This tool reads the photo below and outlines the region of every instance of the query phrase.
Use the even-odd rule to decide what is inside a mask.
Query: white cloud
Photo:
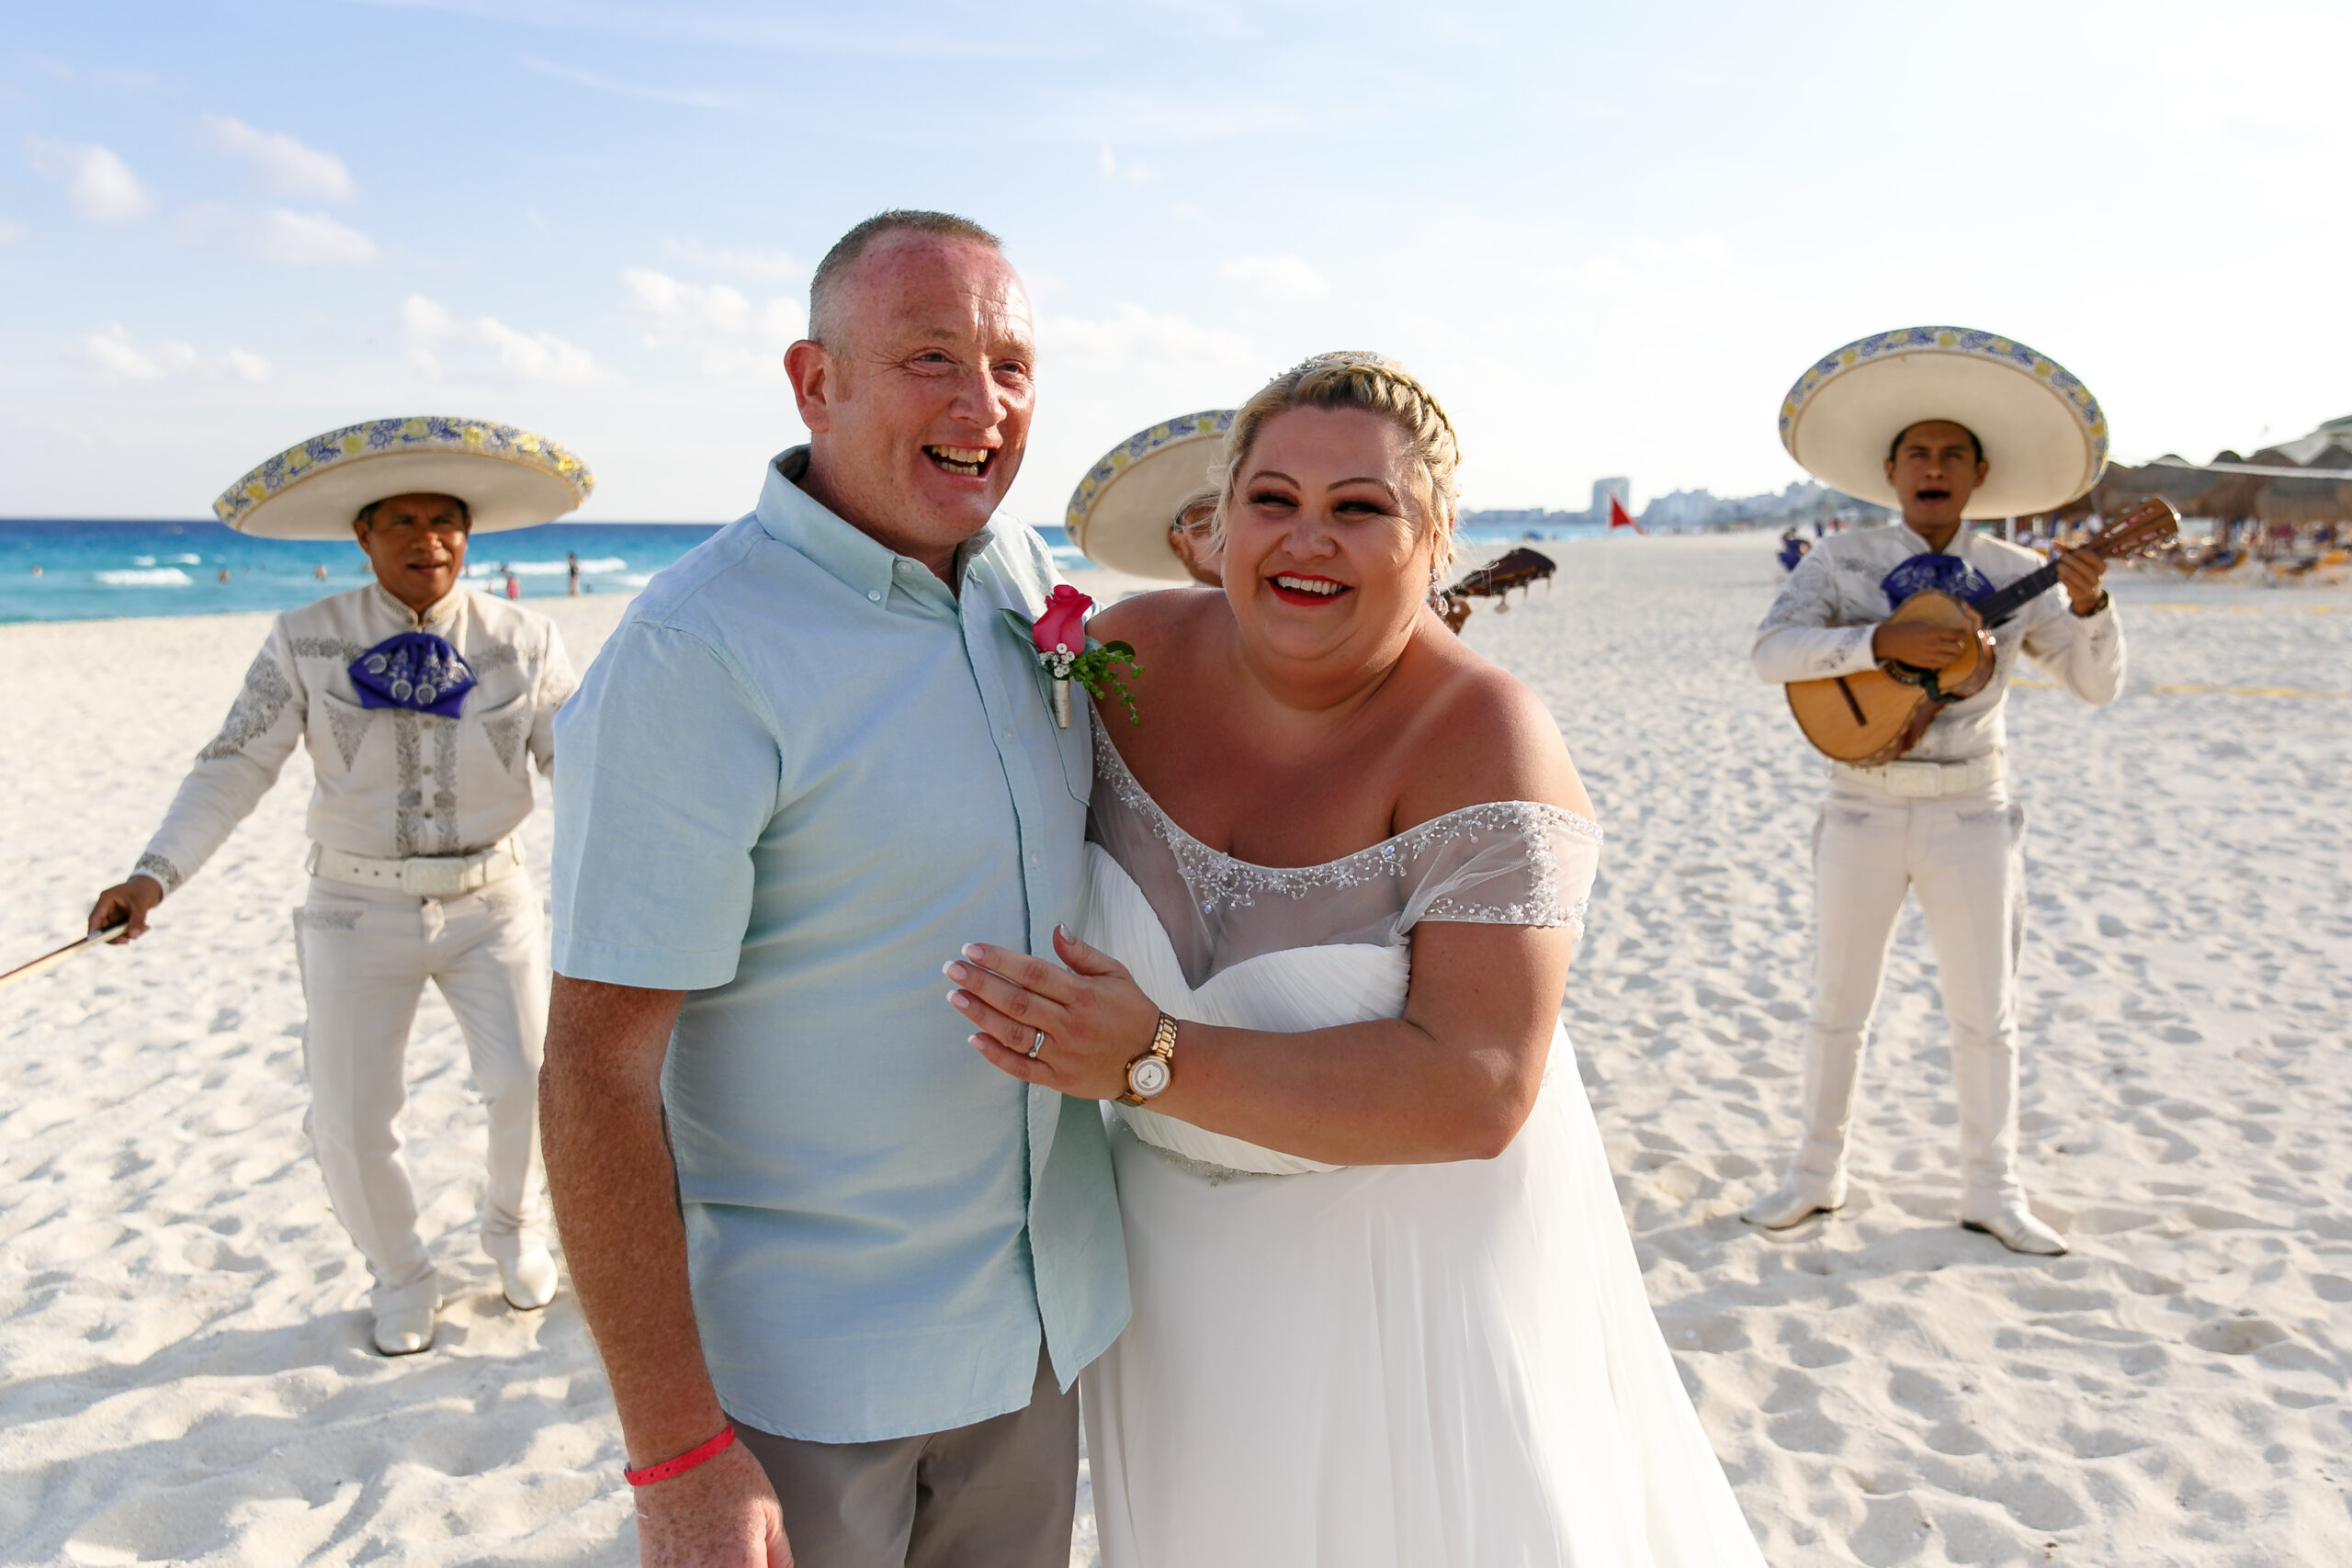
[[[412,294],[403,302],[401,309],[402,328],[413,337],[429,340],[450,335],[458,330],[454,319],[445,307],[420,294]]]
[[[610,78],[595,73],[526,55],[519,60],[527,70],[609,94],[659,103],[709,109],[734,109],[740,107],[732,95],[711,90],[662,88]]]
[[[360,263],[376,258],[379,249],[368,236],[322,212],[304,213],[277,207],[260,212],[214,204],[200,204],[179,209],[172,218],[172,231],[180,242],[198,250],[236,254],[273,264],[304,266]]]
[[[662,248],[665,258],[705,271],[714,271],[762,281],[777,282],[791,281],[804,275],[801,264],[790,254],[778,251],[707,249],[697,240],[690,238],[683,241],[673,239],[665,240]]]
[[[611,385],[622,378],[595,363],[591,354],[552,333],[525,333],[488,316],[464,322],[443,305],[419,293],[405,298],[400,310],[401,328],[410,344],[407,358],[417,369],[436,379],[445,372],[445,354],[479,372],[490,370],[493,359],[498,370],[525,380],[578,386]]]
[[[272,194],[336,202],[351,201],[356,192],[347,168],[338,156],[312,148],[284,132],[265,132],[230,117],[206,114],[198,122],[214,148],[249,162]]]
[[[1329,283],[1308,262],[1295,256],[1241,258],[1226,263],[1219,269],[1219,277],[1261,295],[1288,301],[1309,302],[1327,299],[1331,291]]]
[[[1157,177],[1157,172],[1147,165],[1120,160],[1108,143],[1099,145],[1097,164],[1100,175],[1105,182],[1124,180],[1135,184],[1147,184]]]
[[[550,333],[526,334],[486,316],[474,324],[477,337],[494,351],[503,368],[525,380],[579,386],[607,384],[619,378],[594,363],[591,354]]]
[[[621,276],[631,295],[631,311],[642,329],[645,346],[658,351],[679,346],[695,352],[706,376],[780,378],[782,351],[805,333],[805,311],[797,298],[773,297],[755,309],[746,295],[722,283],[698,287],[650,269],[627,269]]]
[[[75,342],[78,355],[112,379],[150,382],[186,378],[214,379],[230,377],[249,382],[264,381],[268,374],[268,364],[259,355],[235,348],[215,359],[202,356],[190,344],[166,338],[146,346],[134,341],[120,321],[108,322],[103,332],[86,334]]]
[[[0,246],[13,244],[24,238],[27,232],[25,226],[17,222],[6,220],[0,220]]]
[[[1132,303],[1125,303],[1108,318],[1050,317],[1040,321],[1039,332],[1045,354],[1043,374],[1054,376],[1063,360],[1107,362],[1112,365],[1139,363],[1247,370],[1253,363],[1253,352],[1248,339],[1233,333],[1204,329],[1180,316],[1153,314]]]
[[[379,252],[369,237],[322,213],[300,213],[272,208],[244,236],[252,254],[265,260],[297,265],[315,265],[371,260]]]
[[[96,223],[120,222],[146,215],[154,206],[153,198],[120,158],[107,147],[57,142],[40,138],[28,138],[25,144],[28,160],[37,175],[64,183],[69,205],[78,216]]]

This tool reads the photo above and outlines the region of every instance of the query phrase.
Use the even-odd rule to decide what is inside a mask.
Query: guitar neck
[[[2024,605],[2057,582],[2060,575],[2053,562],[2039,569],[1977,602],[1974,606],[1987,628],[2001,626]]]
[[[2002,625],[2024,605],[2059,581],[2059,570],[2054,560],[1975,603],[1974,607],[1987,628]],[[2095,537],[2081,547],[2104,558],[2112,558],[2119,551],[2119,537],[2124,531],[2119,528]]]

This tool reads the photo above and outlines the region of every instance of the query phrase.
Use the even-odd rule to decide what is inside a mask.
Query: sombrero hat
[[[1790,390],[1780,412],[1780,434],[1792,457],[1821,482],[1856,498],[1891,507],[1900,502],[1883,473],[1889,447],[1903,429],[1925,420],[1959,422],[1979,436],[1989,468],[1984,485],[1972,495],[1963,515],[1975,520],[2049,512],[2087,492],[2105,468],[2109,436],[2103,412],[2087,389],[2062,366],[2013,339],[1955,326],[1925,326],[1878,333],[1845,346],[1812,366]]]
[[[1118,444],[1090,468],[1072,495],[1065,517],[1069,539],[1090,558],[1112,570],[1149,578],[1186,581],[1191,575],[1167,541],[1179,502],[1206,484],[1238,411],[1229,409],[1201,412],[1155,424]]]
[[[571,511],[585,501],[595,482],[588,468],[568,449],[535,434],[489,421],[424,416],[377,420],[323,433],[270,458],[229,487],[212,504],[218,519],[237,531],[266,537],[304,539],[345,538],[359,508],[391,496],[413,493],[451,494],[468,502],[475,534],[536,526]]]

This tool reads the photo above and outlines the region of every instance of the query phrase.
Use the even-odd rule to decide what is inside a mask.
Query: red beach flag
[[[1622,527],[1631,529],[1638,535],[1645,535],[1645,531],[1625,508],[1621,498],[1611,491],[1609,495],[1609,527],[1612,530]]]

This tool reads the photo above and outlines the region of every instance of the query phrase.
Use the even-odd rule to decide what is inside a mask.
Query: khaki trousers
[[[312,1100],[307,1125],[334,1212],[368,1264],[375,1281],[370,1303],[377,1314],[436,1304],[441,1285],[416,1229],[417,1211],[395,1123],[405,1101],[404,1055],[423,986],[437,985],[466,1040],[474,1081],[488,1105],[488,1163],[480,1213],[481,1244],[492,1258],[506,1263],[546,1241],[537,1124],[537,1090],[546,1028],[547,960],[538,899],[528,874],[518,873],[476,892],[445,899],[313,880],[294,921],[307,1011],[303,1055]]]
[[[1980,1218],[2024,1199],[2016,1173],[2017,1076],[2015,976],[2024,932],[2022,865],[2023,812],[1999,783],[1966,795],[1922,799],[1895,796],[1874,786],[1838,778],[1823,807],[1815,834],[1818,936],[1815,998],[1806,1039],[1803,1097],[1804,1137],[1791,1169],[1792,1180],[1824,1197],[1843,1190],[1851,1115],[1868,1027],[1878,999],[1891,937],[1906,894],[1917,897],[1935,953],[1939,988],[1951,1029],[1951,1067],[1960,1116],[1963,1218]]]
[[[1079,1395],[1060,1391],[1043,1351],[1027,1407],[946,1432],[863,1443],[830,1444],[778,1437],[736,1423],[739,1438],[762,1464],[777,1495],[796,1568],[1064,1568],[1070,1559],[1079,1447]]]

